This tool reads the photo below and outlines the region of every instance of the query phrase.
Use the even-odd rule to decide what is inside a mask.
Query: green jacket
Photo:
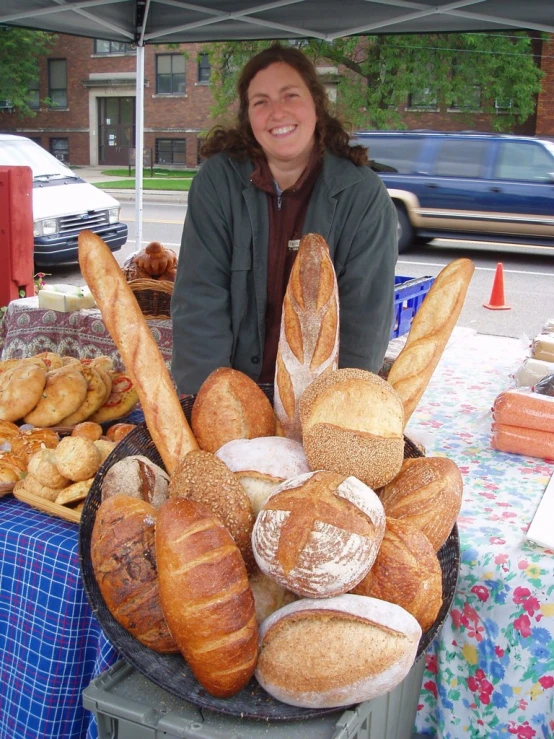
[[[210,372],[221,366],[231,366],[257,380],[261,371],[264,342],[267,277],[268,221],[267,195],[251,183],[252,162],[234,160],[223,152],[208,159],[195,177],[190,190],[171,308],[173,327],[172,373],[180,393],[196,393]],[[340,367],[357,367],[376,372],[380,369],[392,327],[395,265],[397,257],[397,222],[395,208],[382,181],[367,167],[361,167],[327,152],[321,173],[315,184],[304,223],[303,233],[317,232],[323,236],[329,245],[338,280],[340,312]]]

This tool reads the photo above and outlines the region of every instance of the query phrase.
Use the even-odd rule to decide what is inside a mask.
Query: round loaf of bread
[[[102,482],[102,500],[118,495],[128,496],[144,500],[157,509],[168,498],[169,482],[169,475],[160,467],[143,455],[132,455],[122,459],[114,464],[106,473]]]
[[[228,442],[218,449],[216,454],[236,476],[244,488],[252,504],[255,516],[257,515],[273,491],[283,482],[288,479],[310,471],[302,444],[295,440],[277,436],[269,436],[252,439],[237,439]]]
[[[358,369],[342,369],[322,374],[305,391],[300,401],[300,414],[304,448],[311,468],[331,470],[344,475],[353,475],[372,488],[380,487],[393,478],[399,471],[404,457],[404,442],[403,438],[404,412],[401,398],[386,381],[371,372]]]
[[[445,457],[424,457],[415,459],[406,459],[403,464],[400,473],[380,491],[380,498],[388,517],[409,521],[424,533],[436,551],[445,543],[455,523],[461,507],[463,488],[463,481],[460,471],[455,462]]]
[[[201,449],[214,452],[230,440],[244,438],[249,439],[257,437],[272,436],[276,434],[276,418],[272,407],[267,397],[257,384],[244,373],[227,367],[217,369],[208,376],[200,388],[193,405],[191,417],[191,427]]]
[[[409,521],[387,518],[385,534],[375,562],[367,575],[352,591],[355,594],[368,596],[394,603],[402,607],[414,616],[424,632],[434,624],[442,604],[442,573],[441,566],[433,547],[425,535]]]
[[[357,595],[346,594],[323,601],[303,599],[290,604],[270,615],[260,627],[258,664],[255,674],[260,685],[276,699],[291,705],[313,708],[326,708],[350,705],[373,699],[390,691],[404,679],[413,665],[421,635],[421,628],[415,619],[401,607],[384,601]]]
[[[161,607],[156,566],[155,533],[156,510],[145,501],[123,496],[117,496],[102,502],[97,511],[91,537],[91,563],[102,596],[113,617],[139,641],[153,650],[164,653],[177,652],[178,648],[168,629]]]
[[[178,464],[171,477],[169,491],[171,497],[182,497],[202,503],[210,512],[218,518],[229,531],[242,555],[248,570],[252,572],[254,564],[251,542],[251,536],[254,523],[254,513],[249,499],[240,483],[223,462],[210,452],[199,450],[192,450]]]
[[[258,565],[263,572],[286,588],[303,597],[314,598],[328,598],[351,590],[368,572],[376,558],[385,530],[385,514],[377,495],[366,485],[354,477],[345,477],[333,472],[319,471],[308,473],[288,480],[277,488],[257,517],[252,535],[253,552]]]

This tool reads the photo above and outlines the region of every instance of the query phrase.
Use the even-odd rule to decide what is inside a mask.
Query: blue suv
[[[365,145],[368,149],[372,166],[382,178],[397,208],[399,224],[399,252],[405,252],[414,243],[425,243],[436,237],[441,238],[519,243],[554,247],[554,141],[542,138],[480,133],[454,133],[419,131],[376,131],[355,133],[351,143]]]

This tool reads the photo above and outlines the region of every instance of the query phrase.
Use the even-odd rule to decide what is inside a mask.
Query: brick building
[[[39,86],[29,92],[38,115],[22,120],[6,107],[0,111],[0,131],[20,133],[33,139],[71,165],[127,165],[134,149],[136,78],[136,55],[133,47],[125,44],[60,34],[50,54],[41,60]],[[215,123],[208,117],[212,100],[209,84],[209,61],[200,44],[146,45],[145,50],[144,145],[156,164],[193,167],[198,165],[199,134]],[[512,132],[519,134],[554,136],[554,35],[537,45],[536,53],[545,74],[535,114]],[[402,115],[409,128],[428,128],[438,130],[471,129],[485,131],[492,129],[490,118],[477,112],[470,124],[454,110],[439,110],[412,95]],[[50,106],[40,103],[46,96],[58,105]],[[324,68],[325,77],[332,78],[337,71]]]

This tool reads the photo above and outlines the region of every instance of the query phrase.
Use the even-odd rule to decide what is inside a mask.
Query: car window
[[[500,142],[499,151],[493,172],[493,177],[501,179],[515,179],[527,181],[545,181],[552,182],[554,175],[554,157],[544,148],[539,144],[531,142]]]
[[[437,176],[470,177],[476,178],[482,175],[482,166],[486,149],[486,142],[482,140],[445,139],[439,142],[439,147],[432,173]]]
[[[395,171],[402,174],[410,174],[415,171],[422,143],[421,139],[416,137],[402,136],[394,136],[390,137],[378,137],[362,138],[356,139],[353,143],[362,145],[368,148],[369,159],[387,167],[391,167]]]

